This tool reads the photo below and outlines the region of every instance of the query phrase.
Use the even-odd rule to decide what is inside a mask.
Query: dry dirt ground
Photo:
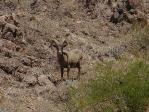
[[[19,0],[20,2],[17,0],[0,0],[0,14],[3,15],[12,13],[17,14],[17,19],[20,24],[20,28],[23,30],[24,34],[25,43],[21,43],[20,39],[16,37],[15,40],[11,35],[7,35],[0,39],[0,112],[66,112],[65,108],[64,103],[68,98],[68,88],[72,86],[77,88],[77,85],[83,81],[94,77],[90,74],[94,73],[93,69],[95,61],[101,62],[105,60],[117,59],[121,53],[122,53],[126,50],[127,46],[126,44],[129,39],[122,35],[127,34],[131,26],[131,25],[125,22],[122,24],[115,25],[109,22],[109,19],[111,15],[111,11],[109,7],[101,1],[93,0],[88,4],[86,6],[85,0]],[[70,45],[66,48],[67,50],[78,49],[83,55],[82,72],[81,79],[72,81],[73,80],[60,81],[60,72],[59,67],[57,63],[56,50],[49,48],[51,39],[56,39],[60,41],[67,40]],[[71,70],[71,78],[76,76],[77,72],[73,72],[76,70]]]

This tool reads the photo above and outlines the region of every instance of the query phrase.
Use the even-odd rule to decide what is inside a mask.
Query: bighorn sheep
[[[2,33],[1,38],[3,38],[8,32],[12,33],[12,34],[15,39],[18,35],[19,38],[21,36],[23,40],[23,34],[19,27],[17,27],[14,25],[9,23],[5,23],[4,26],[3,30],[2,28]]]
[[[17,20],[17,14],[11,13],[13,14],[9,15],[9,17],[7,21],[7,22],[12,24],[18,27],[19,23]]]
[[[69,52],[63,51],[63,47],[64,49],[68,44],[66,40],[61,44],[56,40],[52,40],[51,42],[51,46],[49,47],[53,47],[52,46],[56,48],[57,52],[58,63],[59,63],[61,71],[61,78],[63,81],[64,68],[67,68],[67,77],[69,80],[69,74],[70,68],[78,68],[78,74],[77,78],[80,78],[81,67],[80,63],[82,59],[83,58],[81,54],[77,52],[76,54],[76,50],[70,51]]]
[[[7,22],[6,22],[8,18],[8,15],[2,15],[4,16],[0,16],[0,24],[1,32],[3,30],[4,26]]]
[[[4,28],[7,23],[17,26],[20,24],[15,20],[15,18],[13,14],[9,15],[6,15],[0,16],[0,24],[1,32],[3,32]]]

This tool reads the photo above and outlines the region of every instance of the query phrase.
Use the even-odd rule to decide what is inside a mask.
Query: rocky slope
[[[20,24],[20,28],[23,30],[24,34],[25,43],[21,43],[20,39],[16,37],[15,39],[10,33],[4,37],[0,38],[0,111],[7,112],[59,112],[66,111],[64,104],[68,97],[68,88],[71,86],[76,87],[81,81],[86,80],[94,77],[89,75],[93,73],[94,62],[98,61],[102,61],[106,59],[115,59],[122,53],[126,50],[127,46],[127,42],[129,39],[122,35],[126,34],[132,26],[126,22],[115,25],[109,22],[111,14],[111,9],[104,1],[92,0],[88,3],[84,0],[26,0],[20,1],[16,0],[10,1],[12,0],[0,0],[0,14],[3,15],[13,13]],[[56,39],[60,41],[64,40],[68,41],[69,45],[66,49],[68,50],[77,49],[83,54],[83,72],[80,81],[76,80],[72,81],[71,80],[67,80],[63,82],[60,81],[60,74],[59,67],[57,63],[56,50],[49,48],[51,39]],[[71,70],[71,77],[76,77],[76,72],[72,72],[76,70]]]

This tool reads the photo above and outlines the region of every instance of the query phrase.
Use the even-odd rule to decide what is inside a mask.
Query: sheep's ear
[[[52,46],[56,48],[58,48],[58,44],[56,40],[52,40],[51,43],[50,47],[52,47]]]
[[[62,47],[66,47],[68,44],[69,43],[65,40],[62,45]]]

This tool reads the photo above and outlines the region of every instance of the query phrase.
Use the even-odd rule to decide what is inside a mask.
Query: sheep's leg
[[[17,32],[18,33],[16,29],[14,30],[16,31],[12,32],[14,38],[18,37],[17,36]]]
[[[13,33],[11,29],[7,28],[6,29],[4,28],[2,32],[1,38],[5,38],[3,37],[9,32]]]
[[[63,80],[64,68],[62,66],[61,71],[61,80]]]
[[[1,34],[3,31],[5,26],[3,25],[0,26],[1,28]]]
[[[1,38],[4,36],[5,30],[3,26],[2,25],[1,34]]]
[[[3,29],[2,25],[1,27],[0,25],[1,30],[0,28],[1,34],[3,30]]]
[[[67,69],[67,77],[69,80],[69,78],[70,66],[68,66]]]
[[[5,38],[4,37],[7,33],[8,32],[3,30],[1,36],[1,38]]]
[[[77,78],[80,79],[81,69],[80,65],[79,64],[78,70],[78,74]]]
[[[78,74],[77,78],[80,79],[80,75],[81,69],[79,66],[78,70]]]

